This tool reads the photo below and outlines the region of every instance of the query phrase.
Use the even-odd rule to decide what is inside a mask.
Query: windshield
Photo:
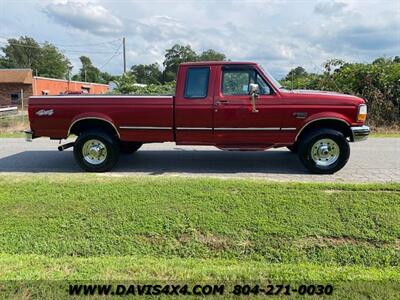
[[[266,69],[261,65],[258,66],[263,70],[264,73],[268,78],[275,86],[276,87],[280,89],[284,88],[283,87],[267,70],[268,69]]]

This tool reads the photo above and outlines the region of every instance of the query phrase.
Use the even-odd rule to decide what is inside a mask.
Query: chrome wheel
[[[311,156],[314,162],[319,166],[329,166],[335,163],[338,159],[340,154],[340,150],[338,144],[334,141],[331,139],[323,139],[319,140],[315,143],[314,144],[311,149]]]
[[[84,160],[90,164],[97,165],[101,164],[102,163],[106,160],[107,155],[107,151],[106,147],[104,143],[96,139],[91,139],[87,141],[86,141],[83,146],[82,148],[82,152]]]

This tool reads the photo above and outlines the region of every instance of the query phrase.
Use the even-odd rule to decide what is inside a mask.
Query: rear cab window
[[[210,68],[208,67],[192,67],[187,69],[186,78],[184,93],[184,98],[191,99],[202,99],[207,97],[208,91],[209,82]]]

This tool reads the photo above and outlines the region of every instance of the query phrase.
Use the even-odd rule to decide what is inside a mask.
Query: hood
[[[282,89],[281,92],[285,97],[292,98],[312,100],[334,100],[342,102],[345,102],[349,104],[360,104],[365,103],[365,100],[359,97],[352,95],[329,91],[311,90],[306,90],[298,89],[292,90]]]

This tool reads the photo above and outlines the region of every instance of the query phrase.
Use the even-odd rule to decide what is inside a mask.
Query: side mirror
[[[250,83],[249,86],[249,93],[250,95],[254,94],[258,94],[259,92],[259,85],[254,83]]]
[[[251,96],[252,107],[252,111],[253,113],[257,113],[259,112],[256,107],[256,98],[258,97],[259,91],[259,85],[254,83],[250,83],[249,86],[249,92]]]

